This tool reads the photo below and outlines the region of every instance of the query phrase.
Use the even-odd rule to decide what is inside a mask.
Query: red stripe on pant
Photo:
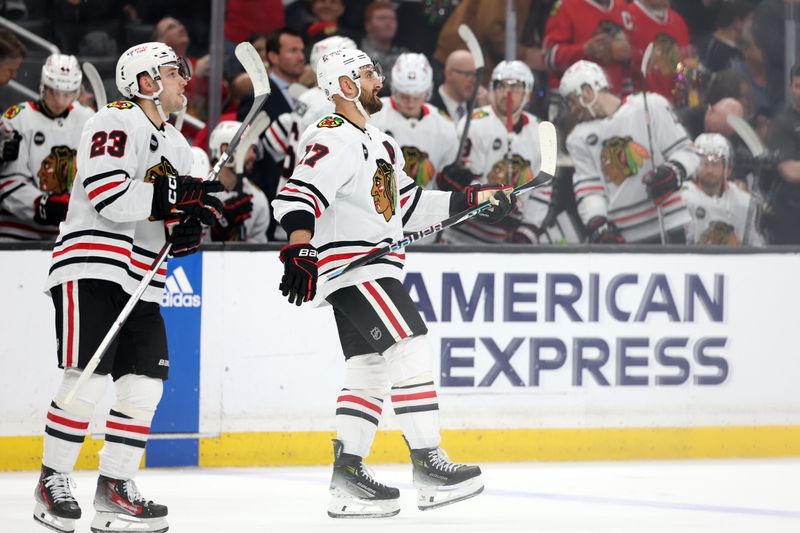
[[[391,324],[399,334],[400,338],[405,338],[409,336],[402,328],[398,320],[391,311],[386,303],[374,287],[371,282],[365,282],[364,285],[367,290],[373,297],[384,312],[388,318]]]
[[[69,368],[73,366],[73,353],[74,331],[75,326],[74,321],[74,307],[73,291],[75,282],[69,280],[66,284],[66,289],[68,302],[67,319],[66,350],[66,362],[65,367]]]

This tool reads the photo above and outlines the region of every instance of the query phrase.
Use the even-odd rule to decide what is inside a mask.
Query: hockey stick
[[[653,148],[653,144],[651,126],[651,118],[647,98],[647,71],[649,62],[653,52],[654,42],[651,42],[646,49],[643,58],[641,66],[641,71],[643,79],[643,83],[645,88],[642,93],[644,102],[645,114],[650,154],[651,168],[651,176],[654,177],[655,173],[655,165],[654,161],[655,153]],[[666,232],[663,213],[660,205],[655,204],[659,227],[660,237],[662,246],[666,244]]]
[[[262,111],[257,114],[250,127],[243,136],[241,141],[234,152],[234,170],[237,175],[243,174],[244,170],[246,155],[251,146],[257,143],[258,139],[271,123],[266,112]]]
[[[82,66],[83,71],[94,95],[97,110],[99,110],[107,105],[107,97],[104,85],[103,84],[102,79],[95,67],[89,62],[84,62]]]
[[[476,37],[470,28],[466,24],[461,24],[458,29],[458,33],[466,45],[474,60],[476,69],[476,78],[471,97],[467,104],[465,125],[461,135],[455,160],[452,164],[457,164],[461,162],[462,154],[468,134],[480,84],[483,76],[484,68],[484,57],[480,46]]]
[[[270,93],[270,86],[266,69],[258,53],[250,43],[243,42],[236,46],[235,53],[237,58],[251,78],[254,89],[254,101],[250,110],[226,149],[210,172],[207,179],[212,181],[217,179],[222,168],[237,146],[245,131],[251,124],[265,103]],[[103,356],[120,331],[131,312],[140,299],[172,248],[172,242],[168,239],[143,277],[139,284],[86,365],[79,378],[65,399],[65,405],[71,404],[81,387],[92,374],[99,364]]]
[[[408,234],[402,239],[383,247],[378,248],[347,264],[322,274],[326,281],[331,281],[354,269],[374,261],[425,237],[435,234],[472,218],[482,212],[494,207],[490,202],[486,201],[479,205],[461,212],[421,230]],[[557,135],[554,125],[549,122],[541,122],[539,126],[539,134],[541,157],[541,169],[536,178],[515,188],[512,192],[512,196],[519,196],[533,190],[550,184],[554,178],[557,161]]]
[[[767,153],[766,149],[761,140],[749,124],[743,118],[729,113],[726,117],[726,121],[742,140],[756,161],[763,159]],[[748,207],[742,241],[742,245],[747,245],[750,230],[753,225],[756,216],[754,204],[761,206],[765,205],[764,200],[757,187],[760,182],[760,164],[754,168],[755,176],[753,183],[754,187],[751,187],[751,192],[753,197]]]

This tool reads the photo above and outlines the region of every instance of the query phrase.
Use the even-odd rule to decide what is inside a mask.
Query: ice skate
[[[166,518],[168,511],[167,507],[144,499],[139,492],[133,480],[119,480],[106,477],[101,475],[98,480],[94,503],[96,515],[91,525],[91,530],[96,533],[119,533],[136,532],[159,533],[166,532],[169,528]]]
[[[484,486],[480,477],[481,473],[480,467],[460,464],[451,462],[445,452],[439,448],[411,450],[414,484],[417,490],[417,500],[418,508],[423,511],[433,509],[461,501],[479,494],[483,491]]]
[[[36,502],[33,517],[35,521],[50,529],[65,533],[73,533],[75,529],[75,523],[81,516],[81,510],[71,492],[74,482],[68,474],[59,473],[43,465],[41,473],[35,492],[35,498]]]
[[[399,501],[399,490],[377,482],[366,468],[361,457],[344,453],[342,441],[333,439],[335,459],[332,478],[330,486],[331,498],[328,508],[328,516],[335,518],[376,518],[393,516],[400,512]]]

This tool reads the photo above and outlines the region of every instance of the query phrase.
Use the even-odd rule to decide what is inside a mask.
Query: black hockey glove
[[[57,226],[66,218],[70,195],[69,193],[56,194],[44,193],[34,201],[34,222],[44,225]]]
[[[645,182],[650,196],[657,206],[661,206],[672,194],[680,189],[682,181],[685,179],[686,172],[680,164],[673,162],[667,162],[656,168],[654,173],[645,178]]]
[[[596,216],[589,220],[586,228],[589,235],[589,240],[591,243],[604,244],[624,244],[625,240],[614,223],[610,221],[605,217],[601,216]]]
[[[288,301],[299,306],[306,301],[310,301],[315,297],[318,273],[317,266],[318,257],[316,248],[309,243],[288,245],[281,249],[279,257],[284,266],[284,274],[280,283],[279,288],[283,295],[288,297]]]
[[[443,168],[441,172],[437,175],[437,189],[444,191],[461,191],[478,177],[465,167],[459,164],[449,164]]]
[[[202,222],[207,225],[213,224],[222,214],[222,202],[210,194],[223,191],[224,187],[219,181],[205,181],[201,179],[188,176],[157,176],[153,183],[154,187],[151,214],[151,220],[164,220],[186,215],[197,217]]]
[[[223,218],[214,223],[211,227],[211,232],[212,240],[217,241],[226,241],[241,240],[240,229],[244,221],[252,217],[253,204],[252,203],[252,195],[239,194],[230,198],[224,202],[222,212]],[[225,225],[222,224],[224,219]]]
[[[170,239],[172,246],[170,253],[171,257],[180,257],[193,254],[197,251],[200,245],[203,233],[202,224],[194,217],[188,217],[184,220],[176,223],[166,223],[167,230],[170,235]]]
[[[488,200],[493,204],[492,208],[485,210],[478,214],[476,218],[486,223],[495,224],[499,222],[512,212],[515,206],[516,199],[507,195],[513,188],[506,186],[482,185],[473,185],[464,188],[468,208],[473,208]]]
[[[4,140],[2,144],[2,152],[0,155],[0,162],[5,163],[14,161],[18,158],[20,146],[20,142],[22,137],[18,131],[14,130],[10,138]]]
[[[551,195],[548,204],[548,209],[541,223],[541,227],[546,229],[555,224],[557,216],[562,212],[568,209],[571,202],[574,203],[574,193],[572,176],[562,176],[553,180],[551,188]]]

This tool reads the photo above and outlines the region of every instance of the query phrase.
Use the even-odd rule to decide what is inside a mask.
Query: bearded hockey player
[[[687,228],[687,243],[699,245],[737,245],[764,246],[764,240],[758,231],[756,221],[760,212],[756,199],[747,192],[729,181],[732,171],[732,149],[728,140],[720,134],[711,133],[698,135],[694,143],[701,159],[694,178],[686,182],[683,189],[683,197],[693,221]]]
[[[370,123],[397,141],[401,148],[405,162],[404,172],[414,179],[418,185],[427,188],[435,188],[435,175],[446,165],[455,161],[458,141],[452,122],[435,107],[426,103],[432,94],[433,84],[433,70],[423,54],[405,53],[398,57],[392,69],[392,96],[382,98],[384,108],[370,119]]]
[[[96,514],[90,528],[95,532],[131,531],[162,532],[167,530],[167,507],[143,498],[133,479],[138,470],[169,367],[165,327],[159,308],[164,290],[167,267],[162,265],[133,309],[127,321],[95,370],[70,403],[65,402],[78,378],[156,256],[171,230],[172,255],[185,255],[197,250],[202,234],[201,221],[210,225],[219,215],[223,205],[209,193],[221,191],[221,184],[187,176],[192,164],[192,151],[183,136],[165,119],[185,106],[184,88],[189,77],[187,64],[164,43],[143,43],[123,53],[116,66],[116,86],[127,99],[110,103],[86,122],[77,150],[77,170],[67,215],[54,246],[47,285],[55,307],[58,367],[63,369],[62,381],[47,413],[41,474],[35,492],[35,520],[56,531],[73,532],[82,509],[71,493],[72,472],[97,403],[103,398],[111,374],[115,384],[116,400],[106,418],[104,447],[100,452],[99,476],[94,501]]]
[[[271,217],[269,204],[265,194],[244,175],[237,175],[234,168],[235,164],[234,158],[230,157],[219,174],[219,179],[226,191],[214,194],[223,202],[223,213],[224,223],[218,220],[211,225],[211,241],[238,241],[254,243],[267,243],[267,230]],[[225,151],[241,125],[239,121],[222,121],[215,127],[209,138],[209,149],[213,166]],[[252,161],[256,157],[252,147],[247,156]]]
[[[685,243],[685,227],[691,220],[680,192],[681,185],[696,169],[700,159],[666,99],[656,93],[638,93],[622,100],[608,91],[608,82],[603,71],[597,64],[587,61],[578,61],[563,74],[559,90],[581,122],[569,134],[566,144],[575,166],[574,187],[578,212],[586,227],[590,243],[661,243],[660,211],[667,243]],[[649,112],[645,110],[645,97]]]
[[[300,138],[301,156],[294,174],[273,202],[275,214],[289,236],[289,244],[279,252],[285,271],[278,289],[296,306],[316,298],[332,305],[345,361],[345,380],[336,408],[337,437],[333,443],[335,457],[328,514],[334,518],[391,516],[399,512],[399,491],[376,481],[364,464],[377,430],[385,398],[390,395],[398,422],[410,449],[418,507],[424,510],[459,501],[478,494],[483,488],[478,467],[452,463],[441,449],[437,396],[433,372],[433,350],[426,336],[427,329],[401,282],[405,253],[398,252],[329,281],[321,281],[317,295],[317,278],[376,248],[403,237],[403,231],[415,231],[487,199],[496,204],[486,215],[499,220],[511,210],[510,188],[477,185],[459,193],[425,190],[404,172],[404,154],[395,140],[368,123],[369,116],[381,110],[382,71],[360,50],[336,50],[322,56],[317,65],[318,84],[335,105],[335,112],[322,118]]]
[[[5,127],[15,131],[20,137],[17,158],[0,168],[0,240],[53,240],[58,233],[58,225],[65,218],[76,167],[75,155],[83,126],[94,112],[76,101],[81,86],[82,72],[75,56],[58,54],[48,56],[41,72],[39,100],[22,102],[7,109],[3,116]]]

